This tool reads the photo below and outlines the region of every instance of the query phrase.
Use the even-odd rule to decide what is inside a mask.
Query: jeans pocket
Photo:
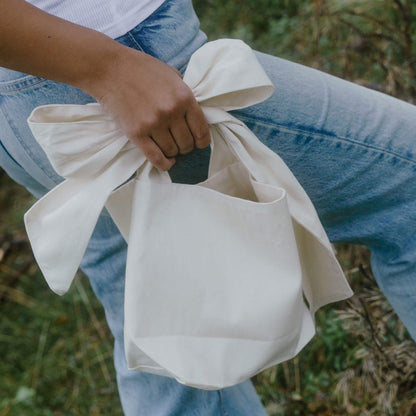
[[[0,68],[0,94],[12,94],[19,91],[32,88],[32,87],[42,85],[47,83],[48,81],[43,78],[31,75],[26,74],[16,71],[11,70],[4,68]]]

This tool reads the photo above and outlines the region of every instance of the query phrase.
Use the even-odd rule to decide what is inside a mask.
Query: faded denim
[[[331,241],[362,244],[370,248],[373,271],[380,286],[415,339],[416,332],[416,107],[382,94],[350,83],[309,68],[258,52],[258,57],[276,88],[275,94],[266,102],[232,113],[247,124],[264,143],[281,156],[292,170],[314,203]],[[115,338],[114,356],[121,402],[126,415],[175,416],[266,415],[250,381],[220,391],[204,391],[184,386],[168,378],[127,370],[123,347],[123,301],[126,248],[123,239],[106,213],[101,216],[81,266],[105,309],[107,320]],[[29,131],[26,120],[33,108],[39,105],[58,103],[88,103],[94,100],[77,88],[0,68],[0,164],[9,175],[38,198],[62,180],[54,171]],[[191,54],[206,41],[189,0],[168,0],[154,14],[118,40],[124,44],[151,54],[183,71]],[[192,183],[203,180],[206,174],[209,149],[205,149],[179,158],[170,172],[174,181]]]

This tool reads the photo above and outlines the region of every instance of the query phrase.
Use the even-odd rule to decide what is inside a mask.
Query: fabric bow
[[[143,153],[126,138],[109,115],[105,113],[99,104],[82,105],[49,105],[36,108],[28,119],[29,126],[55,169],[65,180],[36,203],[25,215],[25,224],[35,257],[51,289],[61,296],[68,290],[81,261],[99,215],[112,194],[109,205],[114,206],[116,194],[112,192],[132,177],[139,167],[148,164]],[[272,84],[249,47],[241,41],[227,39],[207,43],[192,55],[183,79],[193,92],[202,109],[214,136],[219,128],[232,140],[240,140],[245,150],[255,159],[257,154],[264,162],[255,166],[257,176],[265,183],[274,184],[286,190],[297,242],[301,255],[304,291],[313,312],[324,304],[351,296],[351,291],[335,258],[329,241],[312,204],[305,192],[279,156],[262,144],[242,122],[230,115],[228,111],[253,105],[267,99],[273,92]],[[124,236],[128,236],[128,219],[114,218]],[[214,146],[212,152],[220,152],[220,148]],[[168,173],[157,171],[162,178]],[[214,165],[210,169],[219,170]]]

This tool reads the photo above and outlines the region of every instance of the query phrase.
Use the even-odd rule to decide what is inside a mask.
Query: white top
[[[72,22],[101,32],[113,38],[116,38],[123,35],[149,16],[153,12],[165,1],[163,0],[70,0],[26,0],[30,3],[46,12]]]

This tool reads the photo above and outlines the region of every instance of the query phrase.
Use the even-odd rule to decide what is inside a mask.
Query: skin
[[[46,13],[22,0],[0,0],[0,66],[71,85],[81,89],[95,98],[115,120],[125,135],[143,151],[149,161],[156,167],[162,170],[168,170],[174,165],[176,155],[188,153],[194,149],[207,147],[210,142],[208,125],[201,110],[188,86],[183,82],[180,74],[176,69],[149,55],[121,45],[112,39],[98,32],[69,22]]]

